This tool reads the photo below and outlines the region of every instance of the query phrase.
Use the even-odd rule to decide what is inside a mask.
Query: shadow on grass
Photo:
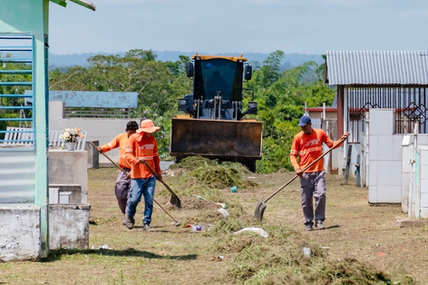
[[[51,250],[48,257],[41,260],[41,262],[51,262],[61,260],[62,256],[77,255],[91,255],[114,256],[139,257],[150,259],[158,259],[181,260],[190,260],[198,258],[196,254],[180,255],[181,256],[160,255],[152,253],[152,252],[136,250],[132,248],[128,248],[130,249],[122,250],[96,249],[75,249],[73,250],[69,249],[65,249]]]
[[[342,226],[339,225],[334,225],[326,227],[325,226],[325,230],[338,228]]]
[[[140,226],[134,226],[134,229],[138,230],[142,230],[143,232],[150,233],[167,233],[176,232],[178,231],[176,230],[180,228],[176,226],[167,227],[155,226],[151,226],[151,230],[147,231],[144,230],[142,225]],[[130,231],[132,231],[131,229]]]

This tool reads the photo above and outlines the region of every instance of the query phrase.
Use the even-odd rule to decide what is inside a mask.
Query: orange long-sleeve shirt
[[[129,143],[125,155],[126,159],[131,165],[131,179],[147,178],[151,177],[153,174],[148,167],[144,164],[136,164],[138,158],[145,158],[147,164],[151,166],[157,174],[161,174],[160,161],[158,153],[157,142],[155,136],[148,137],[144,136],[144,133],[136,133],[131,135],[129,139]]]
[[[111,150],[119,147],[119,163],[118,163],[121,168],[126,168],[131,169],[131,165],[128,162],[125,157],[125,152],[128,145],[128,138],[127,133],[122,133],[117,136],[110,142],[107,144],[100,146],[101,149],[103,153],[107,152]]]
[[[302,131],[295,135],[293,140],[291,149],[290,154],[290,160],[295,170],[299,169],[297,168],[303,169],[323,154],[322,147],[322,143],[324,143],[330,148],[336,143],[340,141],[332,141],[325,132],[321,129],[311,129],[314,131],[309,135],[305,135]],[[304,172],[318,172],[324,170],[324,161],[325,160],[321,159],[307,170]],[[298,156],[299,162],[297,159]]]

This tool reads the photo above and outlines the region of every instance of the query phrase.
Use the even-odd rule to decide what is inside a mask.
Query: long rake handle
[[[169,217],[173,219],[176,224],[177,224],[181,223],[178,221],[167,211],[154,199],[153,199],[156,204],[167,214],[169,215]]]
[[[164,181],[158,180],[159,181],[171,192],[171,194],[177,197],[178,197],[173,191]],[[148,163],[144,162],[144,163],[156,177],[157,179],[158,177],[157,173],[154,170]]]
[[[109,157],[104,153],[103,152],[99,152],[103,155],[111,162],[119,169],[124,173],[127,175],[129,174],[123,169],[115,162]],[[93,143],[90,141],[88,142],[96,149],[97,146]]]
[[[124,173],[127,175],[129,174],[115,162],[112,159],[102,152],[100,153],[102,154],[111,162]],[[167,211],[154,199],[153,199],[156,204],[166,213],[177,223],[180,223],[170,215],[168,211]],[[90,141],[89,142],[95,149],[96,147],[97,146]]]
[[[342,138],[339,142],[332,146],[330,149],[320,156],[306,167],[303,169],[303,173],[304,172],[310,168],[312,166],[326,155],[329,153],[339,145],[345,141],[346,139],[347,138]],[[267,202],[274,196],[298,177],[297,173],[295,176],[288,181],[272,194],[267,198],[265,199],[263,203],[265,203]]]

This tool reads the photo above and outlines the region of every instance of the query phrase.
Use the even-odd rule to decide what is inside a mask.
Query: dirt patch
[[[220,207],[216,205],[212,202],[206,201],[196,197],[192,196],[188,197],[184,197],[182,201],[184,206],[183,205],[183,210],[198,210],[201,212],[208,211],[210,212],[217,211]]]

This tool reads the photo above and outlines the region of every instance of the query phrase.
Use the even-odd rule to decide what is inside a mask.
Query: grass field
[[[181,199],[182,209],[178,211],[168,203],[171,194],[158,182],[155,199],[176,219],[182,223],[178,227],[162,209],[155,205],[151,232],[142,230],[142,203],[137,210],[136,227],[129,231],[122,223],[123,218],[117,205],[113,190],[117,172],[114,168],[89,169],[89,201],[91,205],[89,249],[51,251],[49,258],[36,262],[13,262],[0,264],[0,284],[428,284],[428,271],[426,267],[428,259],[428,238],[427,227],[399,227],[397,220],[407,218],[399,206],[370,206],[367,201],[368,189],[354,186],[355,182],[351,179],[348,185],[342,185],[343,179],[336,175],[327,175],[327,217],[325,230],[304,231],[299,185],[297,179],[266,203],[267,207],[262,224],[258,223],[254,217],[254,209],[259,199],[265,199],[295,174],[285,171],[262,175],[248,172],[235,165],[221,166],[203,163],[189,168],[173,168],[164,176],[164,180]],[[195,195],[220,203],[225,203],[230,216],[226,219],[218,210],[220,206],[199,198]],[[235,234],[235,232],[250,227],[259,227],[270,235],[266,238],[252,231]],[[187,224],[204,224],[209,230],[201,232],[191,232]],[[309,258],[303,254],[304,246],[312,250]],[[237,185],[237,193],[231,193],[230,185]]]

